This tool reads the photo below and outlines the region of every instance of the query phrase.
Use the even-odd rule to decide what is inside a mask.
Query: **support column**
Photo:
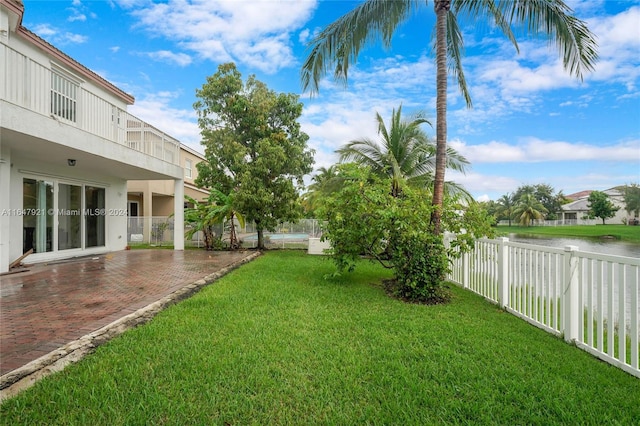
[[[10,203],[11,198],[10,183],[10,172],[11,162],[10,149],[2,147],[0,141],[0,194],[3,194],[0,198],[0,273],[4,272],[8,272],[10,261],[10,233],[11,207]],[[22,206],[13,206],[17,208],[22,208]]]
[[[144,243],[151,243],[151,235],[152,223],[153,207],[152,200],[153,202],[153,197],[149,182],[147,182],[144,189],[143,194],[143,227]]]
[[[184,179],[176,179],[174,182],[174,250],[184,250]]]

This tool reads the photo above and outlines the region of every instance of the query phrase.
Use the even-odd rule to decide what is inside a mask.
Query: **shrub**
[[[395,280],[387,284],[387,290],[394,296],[407,301],[430,304],[446,303],[451,299],[451,294],[446,282],[446,277],[449,270],[449,264],[447,254],[441,237],[428,233],[411,233],[398,236],[395,240],[393,255],[393,260],[395,271]]]

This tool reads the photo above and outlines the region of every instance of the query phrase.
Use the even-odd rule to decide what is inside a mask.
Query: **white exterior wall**
[[[0,138],[0,272],[8,271],[10,260],[10,238],[9,236],[11,228],[10,215],[2,213],[10,209],[11,187],[11,174],[10,176],[11,161],[10,150],[2,146],[2,142]]]
[[[128,114],[125,109],[132,98],[84,68],[79,64],[17,25],[21,14],[12,3],[0,0],[0,273],[8,271],[9,264],[23,255],[25,234],[34,230],[33,226],[25,224],[22,212],[25,204],[23,178],[53,182],[53,209],[59,209],[57,188],[60,183],[81,187],[84,201],[86,185],[104,189],[104,246],[86,247],[86,217],[81,215],[81,248],[58,250],[58,224],[65,219],[56,210],[46,227],[47,248],[26,257],[25,264],[125,249],[127,242],[127,180],[173,180],[183,186],[183,171],[178,158],[179,142],[157,129]],[[52,69],[78,85],[74,122],[52,114],[51,103]],[[66,235],[77,235],[77,224],[67,224]]]

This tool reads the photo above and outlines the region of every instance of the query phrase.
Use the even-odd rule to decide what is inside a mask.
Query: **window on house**
[[[51,76],[51,114],[55,115],[55,116],[74,123],[77,121],[77,99],[79,91],[79,85],[59,73],[52,71]]]
[[[186,159],[185,162],[185,168],[184,166],[185,174],[185,178],[192,178],[192,161],[188,159]]]

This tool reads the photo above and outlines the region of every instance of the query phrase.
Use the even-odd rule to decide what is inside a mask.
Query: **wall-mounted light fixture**
[[[71,166],[72,167],[76,165],[76,160],[74,159],[70,159],[66,160],[68,161],[68,166]]]

